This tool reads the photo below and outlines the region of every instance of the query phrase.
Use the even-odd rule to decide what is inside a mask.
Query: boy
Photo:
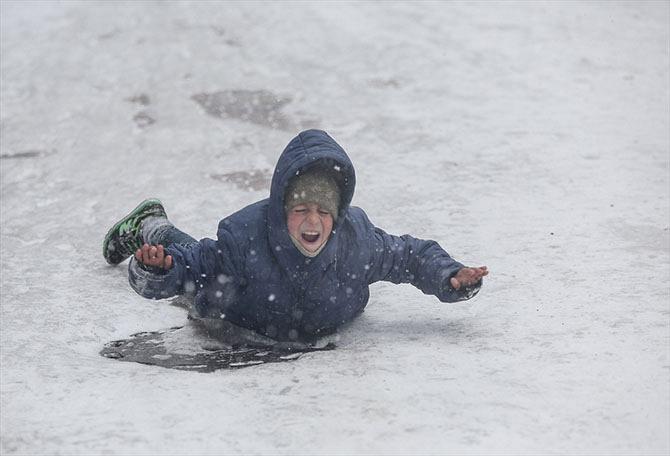
[[[369,284],[381,280],[397,283],[411,283],[425,293],[434,295],[444,303],[470,299],[480,290],[483,276],[488,274],[487,266],[468,268],[453,260],[436,242],[417,239],[407,235],[398,237],[390,235],[375,227],[360,208],[350,206],[355,184],[354,168],[345,151],[324,131],[309,130],[301,133],[290,142],[278,160],[272,180],[269,198],[251,205],[222,220],[218,225],[217,240],[205,238],[199,242],[176,228],[169,222],[159,200],[147,200],[120,221],[108,232],[103,245],[104,256],[110,264],[117,264],[130,257],[129,280],[133,289],[145,298],[160,299],[184,293],[194,295],[193,312],[197,318],[221,318],[279,341],[309,340],[330,333],[362,312],[369,299]]]

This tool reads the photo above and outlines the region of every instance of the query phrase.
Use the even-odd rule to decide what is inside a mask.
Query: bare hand
[[[135,252],[135,257],[138,261],[147,266],[155,267],[167,270],[171,269],[173,263],[173,259],[171,255],[165,255],[164,249],[163,245],[151,246],[145,243],[142,247]]]
[[[481,280],[484,276],[488,275],[489,272],[486,266],[479,267],[475,267],[473,268],[467,267],[460,269],[456,275],[450,279],[450,283],[455,290],[459,290],[463,286],[471,286],[475,284]]]

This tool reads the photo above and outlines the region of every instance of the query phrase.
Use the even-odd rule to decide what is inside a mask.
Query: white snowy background
[[[1,2],[1,393],[1,454],[410,454],[478,453],[557,454],[667,454],[670,450],[670,196],[669,2],[341,2]],[[166,302],[142,300],[127,285],[126,264],[110,268],[101,256],[101,241],[111,224],[146,197],[161,197],[173,222],[196,237],[214,237],[219,218],[268,195],[269,176],[280,152],[296,133],[311,126],[325,129],[349,152],[359,174],[354,204],[365,208],[373,222],[392,233],[435,239],[462,263],[490,266],[491,274],[479,296],[467,303],[443,304],[408,285],[374,284],[366,313],[340,333],[337,351],[307,354],[298,361],[203,374],[115,361],[98,356],[104,343],[138,332],[185,324],[187,312]]]

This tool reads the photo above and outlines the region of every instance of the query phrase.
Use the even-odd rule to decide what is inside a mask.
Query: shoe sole
[[[116,233],[121,225],[126,222],[129,218],[137,215],[137,213],[145,209],[149,206],[156,205],[162,206],[162,202],[157,199],[149,199],[142,202],[134,209],[116,223],[113,226],[106,234],[103,243],[103,256],[109,265],[117,265],[129,257],[125,257],[118,262],[112,261],[108,255],[108,246],[114,233]]]

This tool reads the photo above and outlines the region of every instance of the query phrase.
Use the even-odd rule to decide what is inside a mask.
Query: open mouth
[[[320,234],[317,232],[308,232],[310,231],[301,233],[301,236],[304,241],[308,243],[314,243],[319,240]]]

